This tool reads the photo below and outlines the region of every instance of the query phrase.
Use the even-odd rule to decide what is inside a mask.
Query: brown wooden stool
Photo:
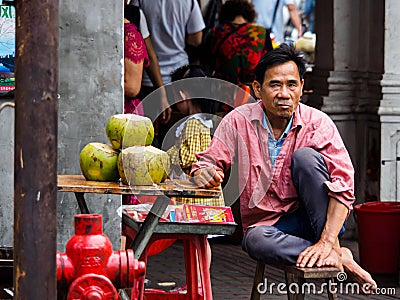
[[[297,300],[304,299],[304,294],[302,294],[302,288],[300,288],[300,293],[298,294],[291,293],[289,289],[290,284],[295,283],[297,278],[297,283],[299,287],[302,287],[306,280],[307,279],[325,279],[328,285],[327,292],[329,300],[337,299],[337,294],[332,292],[329,288],[329,284],[334,282],[336,277],[340,273],[339,269],[332,267],[323,267],[303,268],[294,266],[280,265],[275,265],[273,266],[284,271],[285,275],[287,294],[289,300]],[[257,262],[252,291],[251,300],[260,300],[260,294],[258,288],[259,285],[263,283],[264,277],[265,263],[261,262]]]

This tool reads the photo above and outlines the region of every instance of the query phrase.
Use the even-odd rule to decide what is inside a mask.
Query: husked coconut
[[[109,145],[101,143],[93,142],[95,143],[90,143],[85,146],[80,153],[80,166],[82,173],[87,180],[102,181],[118,181],[120,177],[118,170],[118,159],[119,151],[114,149]]]
[[[170,160],[169,156],[166,152],[152,146],[132,146],[121,151],[118,158],[118,168],[121,179],[123,183],[131,185],[147,185],[158,184],[164,181],[167,177],[170,167]]]
[[[151,120],[147,117],[141,116],[134,114],[118,114],[110,117],[107,122],[106,127],[106,134],[111,144],[114,149],[118,149],[127,148],[133,146],[138,146],[149,145],[152,143],[154,136],[154,128]]]

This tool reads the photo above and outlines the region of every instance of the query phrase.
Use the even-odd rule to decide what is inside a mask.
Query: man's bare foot
[[[363,292],[367,293],[376,289],[377,285],[369,273],[366,271],[355,261],[351,252],[348,248],[341,247],[341,252],[342,262],[345,272],[352,277],[348,277],[358,283],[363,290]]]
[[[329,266],[338,268],[339,270],[343,272],[342,256],[341,249],[339,248],[333,248],[329,255],[327,256],[323,262],[323,266]]]

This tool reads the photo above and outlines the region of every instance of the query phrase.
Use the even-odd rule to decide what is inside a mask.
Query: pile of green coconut
[[[118,114],[110,117],[106,124],[106,135],[111,145],[98,142],[89,143],[84,147],[80,153],[80,168],[86,180],[103,181],[119,181],[120,178],[124,184],[133,185],[147,185],[158,184],[164,181],[167,177],[170,167],[170,160],[167,153],[155,147],[151,146],[154,136],[154,128],[151,120],[146,117],[133,114]]]

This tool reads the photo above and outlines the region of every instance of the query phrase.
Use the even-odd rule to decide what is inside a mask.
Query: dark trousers
[[[280,218],[279,221],[272,226],[262,226],[252,227],[247,230],[243,238],[242,247],[252,258],[258,261],[263,261],[268,264],[275,263],[294,264],[299,254],[308,247],[314,244],[319,240],[325,225],[329,199],[324,183],[329,180],[329,175],[322,155],[310,148],[301,148],[293,153],[292,158],[291,172],[293,181],[298,193],[300,204],[299,208],[295,211]],[[343,234],[344,230],[344,224],[339,234]]]

